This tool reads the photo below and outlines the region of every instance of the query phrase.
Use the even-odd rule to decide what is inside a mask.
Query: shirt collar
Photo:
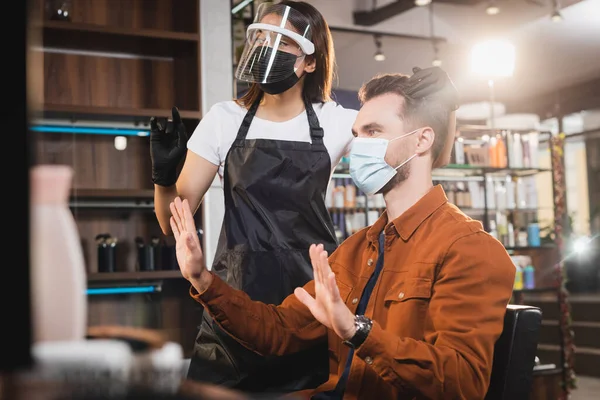
[[[411,237],[420,225],[440,207],[448,201],[444,190],[441,185],[436,185],[412,206],[396,219],[392,221],[391,225],[385,231],[394,230],[405,242]],[[385,228],[388,223],[387,211],[384,211],[380,217],[367,232],[367,237],[370,242],[376,242],[381,231]],[[389,229],[393,227],[396,229]]]

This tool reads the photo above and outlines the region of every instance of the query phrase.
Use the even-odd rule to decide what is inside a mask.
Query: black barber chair
[[[539,308],[531,306],[509,304],[505,314],[503,331],[495,345],[492,371],[490,385],[485,400],[527,400],[530,396],[531,386],[539,333],[542,318],[542,314]]]

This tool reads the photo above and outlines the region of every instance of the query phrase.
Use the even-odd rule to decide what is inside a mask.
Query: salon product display
[[[108,233],[103,233],[96,235],[98,272],[103,273],[123,272],[130,270],[127,265],[122,265],[121,259],[118,255],[121,246],[128,249],[134,246],[136,252],[135,265],[134,270],[144,272],[163,270],[178,270],[175,248],[174,244],[168,243],[165,239],[158,236],[151,236],[147,238],[139,236],[130,241],[126,239],[120,240]],[[202,242],[202,231],[200,228],[198,234]]]
[[[474,166],[497,168],[539,168],[537,153],[538,153],[539,135],[537,132],[525,133],[519,133],[508,131],[503,131],[493,134],[485,134],[473,139],[460,136],[456,140],[450,163],[460,165],[464,164]]]
[[[512,255],[511,258],[515,266],[516,270],[514,285],[514,290],[533,289],[535,288],[535,270],[532,263],[532,259],[530,256],[522,255]]]
[[[541,247],[541,241],[539,227],[537,220],[538,202],[535,176],[520,177],[504,176],[493,176],[487,175],[485,181],[437,181],[433,182],[443,186],[449,202],[454,204],[464,212],[478,219],[484,219],[487,213],[489,225],[489,232],[507,247]]]
[[[367,195],[358,189],[351,178],[333,178],[326,193],[325,203],[331,214],[336,234],[337,241],[342,241],[359,230],[375,222],[384,208],[383,196],[380,194]]]

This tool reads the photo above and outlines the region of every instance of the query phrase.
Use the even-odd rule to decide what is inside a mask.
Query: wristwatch
[[[366,339],[372,328],[373,323],[371,319],[363,315],[356,315],[354,322],[356,330],[355,334],[352,338],[343,341],[344,344],[353,349],[358,348]]]

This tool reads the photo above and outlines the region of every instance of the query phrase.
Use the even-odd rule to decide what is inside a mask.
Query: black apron
[[[212,270],[234,288],[243,290],[253,300],[278,305],[298,287],[313,279],[313,273],[308,250],[312,243],[322,243],[330,253],[338,246],[332,221],[325,204],[325,196],[331,173],[331,160],[323,141],[323,131],[310,101],[304,101],[310,129],[311,143],[305,142],[263,139],[245,139],[261,99],[258,99],[248,110],[225,160],[224,179],[225,215]],[[219,327],[208,314],[204,313],[188,372],[188,378],[220,385],[248,392],[269,392],[283,393],[316,387],[327,380],[329,375],[327,341],[303,352],[279,357],[272,356],[262,357],[242,346]]]

